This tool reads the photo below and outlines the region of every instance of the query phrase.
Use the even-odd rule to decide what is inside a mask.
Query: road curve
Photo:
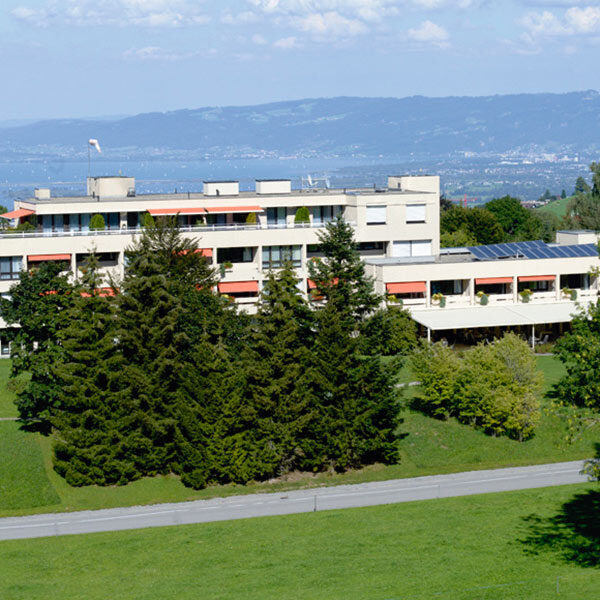
[[[575,461],[542,465],[469,472],[358,484],[297,490],[279,493],[253,494],[188,502],[67,513],[45,514],[0,519],[0,540],[18,539],[135,529],[308,512],[370,506],[439,498],[546,487],[585,482],[588,478],[580,473],[584,461]]]

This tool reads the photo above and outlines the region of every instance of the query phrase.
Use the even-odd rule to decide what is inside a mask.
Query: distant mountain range
[[[592,154],[600,150],[600,93],[591,90],[561,94],[530,94],[469,97],[430,98],[418,96],[399,99],[346,97],[323,99],[308,99],[242,107],[209,107],[97,120],[72,119],[48,120],[16,126],[0,127],[0,156],[6,158],[55,156],[81,158],[87,151],[86,142],[91,137],[99,139],[107,154],[122,156],[202,157],[213,158],[256,156],[347,156],[438,157],[468,153],[487,155],[518,151]]]

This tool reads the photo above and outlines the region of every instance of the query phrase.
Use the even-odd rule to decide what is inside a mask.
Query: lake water
[[[293,188],[301,188],[303,177],[327,177],[332,187],[343,187],[384,185],[394,163],[390,158],[372,159],[361,158],[289,159],[246,159],[186,161],[150,160],[139,161],[131,160],[115,161],[97,157],[92,160],[90,170],[91,176],[114,175],[120,174],[135,177],[137,193],[190,192],[201,192],[203,180],[239,180],[241,190],[254,190],[254,179],[291,178]],[[42,160],[0,163],[0,203],[11,209],[14,200],[31,197],[35,187],[50,187],[54,196],[80,194],[85,192],[85,181],[88,174],[88,161]]]

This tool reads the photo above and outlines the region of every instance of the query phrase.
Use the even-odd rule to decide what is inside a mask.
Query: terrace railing
[[[86,230],[31,231],[0,230],[0,239],[25,238],[68,237],[84,237],[126,235],[139,235],[144,230],[141,228],[120,228],[120,229]],[[327,223],[322,221],[317,223],[253,224],[242,224],[238,223],[226,224],[212,224],[200,226],[180,226],[180,231],[188,233],[203,233],[215,231],[223,232],[228,231],[236,232],[260,230],[311,229],[324,228]],[[356,222],[346,222],[352,226],[356,226]]]

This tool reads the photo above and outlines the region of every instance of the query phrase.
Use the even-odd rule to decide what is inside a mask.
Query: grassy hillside
[[[495,439],[452,420],[445,422],[435,420],[408,409],[404,413],[400,431],[405,434],[400,442],[401,464],[389,466],[376,465],[341,475],[322,474],[294,476],[292,480],[244,486],[220,486],[198,491],[185,488],[176,477],[169,476],[144,479],[125,486],[72,488],[52,470],[51,439],[21,432],[16,423],[2,423],[3,455],[12,457],[10,461],[0,461],[0,486],[5,484],[12,490],[10,494],[0,495],[0,515],[11,515],[70,510],[78,510],[187,500],[236,494],[276,491],[304,486],[317,486],[419,476],[460,471],[580,459],[593,455],[593,445],[600,437],[600,430],[588,430],[583,437],[570,446],[565,443],[565,424],[546,410],[534,438],[523,443],[500,437]],[[546,389],[562,375],[562,365],[552,357],[538,357],[538,364],[546,379]],[[405,399],[417,392],[417,388],[405,389]],[[405,370],[403,379],[409,380],[413,378],[409,370]]]
[[[4,542],[0,543],[0,597],[5,600],[84,598],[88,600],[121,599],[225,599],[266,600],[283,598],[305,600],[439,598],[450,600],[492,599],[497,600],[544,600],[558,597],[571,600],[600,597],[600,571],[581,565],[588,558],[597,567],[599,555],[590,553],[597,543],[597,530],[580,526],[593,523],[599,494],[594,484],[581,485],[398,504],[394,505],[154,529]],[[534,514],[547,524],[549,518],[561,515],[562,522],[552,539],[558,551],[550,551],[525,519]],[[576,556],[568,561],[561,556],[560,549]]]
[[[545,212],[551,213],[560,218],[564,217],[566,215],[567,207],[569,201],[571,197],[561,198],[557,200],[551,202],[546,205],[536,209],[540,211]]]

